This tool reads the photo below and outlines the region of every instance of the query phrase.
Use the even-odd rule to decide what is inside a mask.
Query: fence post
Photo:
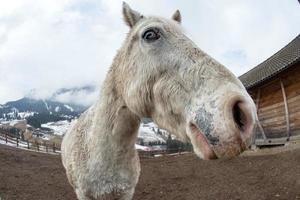
[[[19,139],[20,138],[16,137],[17,148],[19,145]]]
[[[5,132],[5,139],[6,143],[8,143],[7,132]]]
[[[53,151],[55,154],[55,143],[53,143]]]
[[[29,150],[29,141],[27,139],[27,147]]]
[[[39,144],[40,143],[36,142],[37,147],[37,151],[39,151]]]
[[[49,144],[45,143],[46,151],[48,154],[48,145]]]

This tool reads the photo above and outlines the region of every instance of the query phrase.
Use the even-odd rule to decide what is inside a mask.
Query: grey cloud
[[[93,0],[89,1],[81,0],[73,0],[57,1],[49,0],[37,1],[33,0],[23,1],[13,0],[9,1],[0,1],[0,103],[22,97],[33,88],[40,88],[42,97],[60,88],[86,85],[92,83],[101,84],[110,65],[113,57],[120,46],[128,30],[122,21],[120,0]],[[140,11],[144,14],[159,15],[170,17],[176,9],[180,9],[183,19],[183,24],[187,33],[198,45],[202,49],[225,65],[237,75],[241,74],[273,54],[300,33],[300,4],[296,1],[268,0],[264,1],[256,0],[205,1],[159,0],[147,1],[127,0],[131,7]],[[72,96],[61,96],[61,101],[70,100]],[[91,99],[98,95],[91,95]]]

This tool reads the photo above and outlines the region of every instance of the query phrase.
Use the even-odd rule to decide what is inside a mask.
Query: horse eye
[[[155,41],[156,40],[160,38],[159,31],[158,29],[150,29],[146,31],[145,31],[142,37],[143,37],[143,39],[149,42]]]

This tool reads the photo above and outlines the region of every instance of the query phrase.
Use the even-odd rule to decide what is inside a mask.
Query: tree
[[[162,135],[162,133],[158,127],[157,132],[157,134]]]
[[[30,116],[26,118],[27,122],[27,123],[36,128],[41,128],[41,124],[44,124],[50,122],[54,122],[62,120],[64,120],[67,118],[61,117],[62,116],[46,113],[39,113],[37,114],[32,115],[34,116]]]
[[[178,150],[183,151],[192,151],[192,145],[189,143],[184,143],[180,141],[175,139],[173,140],[170,134],[168,135],[167,144],[167,151],[170,153],[175,153],[180,151]]]
[[[140,145],[144,146],[145,144],[144,143],[144,139],[141,139],[140,141]]]
[[[27,123],[32,126],[36,128],[41,128],[41,124],[37,118],[33,117],[32,118],[31,116],[27,118]]]

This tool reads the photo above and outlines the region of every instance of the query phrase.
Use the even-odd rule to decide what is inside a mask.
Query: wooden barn
[[[254,100],[256,104],[259,120],[259,124],[256,129],[253,141],[257,146],[262,145],[268,145],[283,144],[288,141],[300,139],[300,34],[295,39],[288,44],[272,56],[251,70],[239,77]]]

